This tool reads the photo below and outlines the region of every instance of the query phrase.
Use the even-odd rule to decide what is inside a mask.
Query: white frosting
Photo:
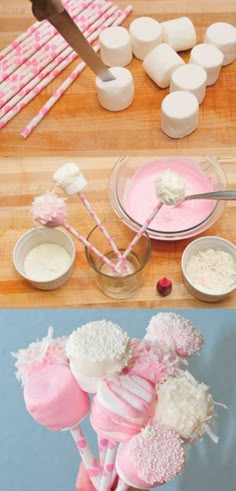
[[[157,422],[177,432],[183,438],[189,441],[195,440],[201,437],[208,430],[207,426],[211,421],[214,415],[214,404],[212,396],[208,391],[208,387],[203,383],[191,382],[184,374],[183,376],[169,379],[158,387],[157,393],[158,399],[154,419]]]
[[[173,48],[167,44],[163,43],[155,47],[152,51],[148,53],[144,60],[143,65],[144,70],[149,76],[159,87],[164,88],[169,86],[172,73],[180,66],[184,64],[184,62],[181,57],[177,54]]]
[[[130,357],[130,349],[129,347],[130,341],[127,333],[121,329],[118,325],[105,320],[94,321],[83,326],[74,331],[70,336],[66,345],[66,352],[70,362],[71,370],[75,377],[79,379],[80,375],[98,378],[108,373],[114,373],[118,372],[127,364]]]
[[[141,60],[144,60],[145,56],[156,46],[162,42],[162,31],[161,24],[153,18],[149,17],[140,17],[131,22],[129,27],[129,31],[133,53],[135,57]]]
[[[191,133],[198,127],[199,107],[198,101],[196,97],[189,92],[185,91],[176,91],[169,94],[163,99],[161,107],[161,128],[163,132],[167,135],[172,138],[181,138]]]
[[[184,199],[185,195],[185,182],[181,176],[171,170],[167,169],[167,170],[161,173],[155,183],[155,186],[157,197],[161,203],[168,205],[174,205]]]
[[[121,67],[112,67],[110,70],[116,78],[114,80],[103,82],[100,78],[96,77],[96,87],[98,100],[102,107],[110,111],[120,111],[126,109],[132,103],[134,96],[134,84],[132,75],[130,71],[125,68]]]
[[[132,51],[129,33],[128,30],[123,27],[119,26],[112,26],[107,28],[102,31],[99,37],[100,45],[100,52],[102,61],[109,67],[123,67],[127,65],[131,62],[133,56]]]
[[[24,262],[24,271],[27,277],[32,280],[39,281],[47,281],[55,279],[67,271],[71,264],[71,259],[69,254],[65,248],[59,245],[51,243],[43,243],[33,248],[27,255]]]
[[[74,162],[70,162],[60,167],[55,171],[53,175],[53,179],[54,183],[69,195],[75,194],[81,192],[87,184],[87,182],[80,170],[80,169]]]
[[[207,80],[206,85],[208,86],[214,84],[217,80],[220,74],[221,68],[223,61],[224,57],[222,52],[215,46],[206,43],[202,43],[195,46],[192,50],[190,56],[190,63],[196,64],[202,66],[205,70],[207,74]]]
[[[195,95],[200,105],[203,100],[206,92],[206,86],[207,76],[206,72],[200,65],[190,64],[186,64],[176,69],[172,74],[170,85],[170,92],[178,90],[185,90],[190,92]]]
[[[176,51],[181,51],[191,49],[196,43],[196,33],[195,28],[191,20],[187,17],[180,17],[180,18],[169,20],[161,23],[162,29],[163,42],[168,44]]]
[[[220,49],[224,56],[224,59],[222,65],[224,66],[229,64],[233,62],[236,58],[236,29],[233,25],[223,22],[217,22],[208,27],[205,34],[204,41],[205,43],[209,43],[215,46]]]

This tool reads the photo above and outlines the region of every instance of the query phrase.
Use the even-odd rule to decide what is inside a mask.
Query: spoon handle
[[[186,195],[185,200],[200,199],[207,199],[226,200],[236,200],[236,190],[229,190],[225,191],[220,191],[205,193],[196,194],[187,196]]]

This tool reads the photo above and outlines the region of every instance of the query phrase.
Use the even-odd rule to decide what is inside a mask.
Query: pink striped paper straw
[[[0,120],[0,128],[2,128],[38,94],[40,92],[65,68],[73,61],[79,56],[73,51],[69,48],[62,53],[65,59],[61,60],[61,55],[51,64],[46,68],[51,71],[43,78],[35,77],[33,84],[33,90],[31,90],[32,87],[26,90],[25,96],[20,98],[20,102],[12,108],[10,108],[6,115],[3,116]],[[122,11],[115,6],[107,13],[102,16],[100,20],[102,23],[104,18],[107,18],[109,13],[113,12],[113,14],[103,23],[102,28],[98,28],[88,39],[91,44],[99,35],[103,28],[108,27],[112,24],[116,18],[122,15]],[[25,128],[26,132],[23,136],[26,137],[27,127]],[[43,76],[44,71],[40,74]]]
[[[100,467],[103,468],[105,460],[107,448],[108,442],[108,440],[98,435],[98,445],[99,455],[100,463]]]
[[[122,259],[125,259],[131,252],[134,247],[140,239],[145,232],[148,227],[162,206],[162,203],[158,203],[154,208],[150,215],[146,220],[142,227],[139,230],[122,256]],[[122,264],[122,261],[119,261],[116,266],[119,269]]]
[[[38,75],[40,76],[40,72],[63,51],[68,48],[68,44],[55,29],[56,34],[52,36],[51,41],[43,44],[36,55],[31,57],[23,62],[16,71],[3,82],[0,85],[0,108],[2,107],[21,90],[24,89],[25,85]],[[96,19],[100,15],[101,9],[97,7],[97,2],[87,11],[88,18],[85,18],[84,14],[81,14],[81,9],[74,20],[79,26],[83,33],[93,21],[96,15]],[[104,8],[107,10],[108,6]]]
[[[25,62],[42,47],[51,39],[57,34],[57,30],[47,21],[44,21],[40,23],[36,23],[36,29],[34,25],[29,29],[31,36],[25,33],[22,34],[23,40],[19,44],[13,41],[14,47],[10,52],[9,55],[4,57],[0,62],[0,68],[1,72],[0,81],[0,86],[3,81],[9,78],[9,76],[13,73]],[[71,8],[67,4],[67,9],[70,14],[73,17],[84,10],[88,4],[91,4],[94,0],[89,0],[85,3],[86,2],[80,0],[77,5],[78,6],[71,5]]]
[[[75,68],[69,76],[59,87],[45,104],[35,116],[27,125],[22,131],[21,134],[22,137],[27,138],[36,127],[39,123],[65,92],[80,74],[84,66],[84,61]],[[125,8],[124,13],[119,10],[115,13],[119,14],[118,18],[114,22],[110,22],[111,18],[106,22],[104,24],[103,28],[105,28],[112,24],[113,25],[120,25],[132,11],[133,7],[130,5]],[[94,37],[99,35],[102,30],[102,28],[98,34],[94,33]],[[87,38],[91,43],[93,40],[92,38]],[[0,121],[0,128],[1,126],[1,119]]]
[[[19,36],[0,52],[0,61],[4,60],[2,59],[7,59],[12,53],[22,42],[30,37],[32,33],[34,33],[39,27],[42,23],[38,22],[36,22],[31,26],[23,33]],[[47,23],[45,21],[43,24]]]
[[[117,443],[110,440],[109,440],[107,449],[106,456],[102,472],[102,474],[99,491],[110,491],[112,483],[112,479],[113,473],[115,466],[115,461],[118,445]]]
[[[88,474],[91,481],[96,490],[100,490],[100,478],[101,474],[99,461],[94,457],[86,439],[80,426],[79,425],[69,430],[75,442],[80,455]]]
[[[77,54],[73,52],[72,47],[68,47],[52,60],[50,64],[45,67],[42,71],[35,76],[31,74],[28,75],[28,84],[24,80],[24,87],[20,90],[21,83],[18,88],[14,87],[13,92],[14,96],[11,97],[12,94],[8,93],[5,98],[5,103],[0,110],[0,119],[11,110],[25,95],[29,94],[32,88],[36,87],[36,95],[39,91],[40,84],[45,78],[45,76],[50,75],[55,73],[53,71],[55,67],[57,72],[59,66],[61,62],[68,61],[71,59],[71,55],[74,55],[71,61],[77,57]],[[89,15],[87,22],[82,24],[82,22],[80,27],[85,36],[87,37],[89,33],[94,27],[103,22],[106,17],[105,13],[108,11],[107,16],[110,16],[109,10],[112,2],[107,2],[103,9],[96,10],[96,8],[93,8],[91,18]],[[7,99],[10,99],[8,103]]]
[[[112,271],[117,273],[117,267],[104,255],[86,239],[70,225],[66,223],[65,222],[62,226],[75,237],[88,249],[98,256],[100,259],[110,267]]]

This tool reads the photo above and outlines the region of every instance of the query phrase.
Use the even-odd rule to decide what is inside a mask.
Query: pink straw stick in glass
[[[152,221],[155,217],[158,212],[161,208],[162,207],[162,203],[158,203],[154,208],[150,215],[146,220],[142,227],[139,230],[122,256],[122,260],[126,258],[131,252],[132,250],[145,232],[148,227]],[[121,261],[116,264],[117,268],[119,269],[122,263]]]
[[[7,122],[9,121],[21,110],[57,76],[64,69],[79,56],[69,47],[51,63],[22,90],[20,96],[19,93],[16,100],[14,97],[14,102],[11,101],[12,107],[10,103],[5,106],[6,113],[0,118],[0,128],[4,127]],[[103,26],[107,27],[112,24],[117,17],[121,14],[117,7],[112,7],[109,11],[102,15],[102,16],[92,27],[94,28],[104,22]],[[87,38],[91,44],[99,35],[102,29],[101,28],[97,28],[92,35]],[[78,75],[80,72],[80,66],[78,70]],[[23,136],[26,137],[25,133]]]
[[[22,137],[27,138],[30,134],[49,111],[61,97],[74,81],[81,73],[81,67],[84,67],[84,61],[75,68],[69,76],[59,87],[55,92],[35,116],[27,125],[22,131],[21,134]],[[112,23],[112,25],[120,25],[127,17],[132,11],[133,7],[130,5],[124,9],[124,12],[116,11],[117,17],[114,22],[109,22],[113,19],[108,19],[108,21],[104,23],[104,28],[108,27]],[[96,32],[93,37],[98,36]],[[87,38],[91,42],[92,38]],[[100,28],[99,35],[102,30]],[[0,128],[1,126],[1,120],[0,122]]]

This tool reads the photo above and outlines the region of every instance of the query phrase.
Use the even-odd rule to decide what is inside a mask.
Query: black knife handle
[[[41,21],[53,15],[60,13],[64,11],[64,8],[60,0],[30,0],[32,4],[32,11],[37,20]]]

